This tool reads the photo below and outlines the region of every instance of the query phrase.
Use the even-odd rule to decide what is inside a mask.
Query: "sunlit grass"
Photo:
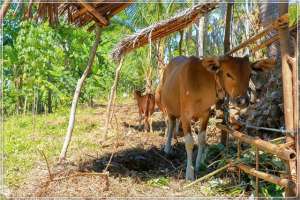
[[[57,161],[67,128],[69,113],[69,109],[62,109],[56,113],[44,115],[21,115],[8,117],[4,121],[4,145],[5,159],[4,163],[5,171],[5,183],[10,187],[19,187],[28,175],[28,174],[35,166],[38,161],[44,161],[40,154],[39,150],[43,151],[52,164]],[[68,153],[71,154],[83,148],[91,149],[92,150],[98,147],[97,142],[93,143],[86,137],[92,137],[93,131],[100,127],[100,119],[97,119],[98,116],[92,115],[90,114],[96,110],[90,108],[80,106],[77,112],[75,128],[74,129],[72,141]]]

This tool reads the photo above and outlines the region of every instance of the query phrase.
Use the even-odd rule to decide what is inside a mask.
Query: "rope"
[[[276,132],[285,133],[295,133],[294,131],[286,130],[285,131],[284,127],[280,127],[279,129],[274,128],[260,127],[248,124],[239,120],[236,120],[247,128],[250,128],[258,130],[263,130]]]

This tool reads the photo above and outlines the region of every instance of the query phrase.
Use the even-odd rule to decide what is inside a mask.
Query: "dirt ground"
[[[173,151],[171,155],[165,155],[163,151],[163,147],[165,140],[165,124],[162,116],[160,112],[154,113],[153,120],[153,133],[147,133],[139,129],[137,109],[133,102],[129,104],[118,105],[115,109],[115,116],[107,140],[103,139],[104,133],[103,128],[92,133],[87,133],[87,137],[91,142],[97,139],[99,146],[99,152],[87,152],[83,150],[80,156],[76,155],[69,155],[68,161],[64,165],[50,164],[50,168],[52,176],[51,182],[45,161],[37,163],[35,168],[30,174],[24,185],[15,192],[16,196],[29,197],[142,197],[177,197],[200,196],[221,196],[227,195],[214,189],[213,181],[220,181],[231,186],[235,184],[236,176],[232,173],[223,173],[227,175],[218,176],[211,181],[205,181],[190,188],[182,189],[186,182],[184,178],[185,170],[186,155],[182,137],[177,142],[173,140]],[[213,145],[218,143],[220,132],[213,126],[211,120],[207,133],[207,142],[209,146]],[[100,105],[95,108],[95,112],[91,113],[91,119],[84,120],[100,120],[101,126],[104,127],[106,105]],[[219,159],[222,152],[217,152],[213,154],[208,154],[207,163],[208,165]],[[214,170],[214,167],[208,167],[197,177],[202,176]],[[194,153],[196,153],[197,148],[195,144]],[[102,173],[106,170],[106,174]],[[73,140],[70,142],[77,142]]]

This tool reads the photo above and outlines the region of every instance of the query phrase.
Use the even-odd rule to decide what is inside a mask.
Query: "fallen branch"
[[[226,165],[206,175],[198,179],[187,185],[182,188],[185,189],[194,185],[197,183],[198,183],[211,177],[221,172],[226,169],[232,165],[232,163],[230,163]]]

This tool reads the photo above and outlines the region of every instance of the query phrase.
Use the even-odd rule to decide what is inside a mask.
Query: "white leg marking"
[[[168,122],[167,140],[165,145],[164,152],[168,154],[169,154],[171,149],[171,145],[173,133],[174,130],[175,120],[173,120],[169,119]]]
[[[195,165],[196,169],[195,168],[196,172],[198,172],[200,167],[200,164],[203,163],[203,162],[205,158],[205,154],[206,138],[206,131],[200,131],[202,132],[198,133],[198,149],[196,161],[196,167]]]
[[[190,133],[184,136],[186,152],[187,152],[187,159],[186,176],[186,180],[191,180],[193,181],[195,179],[194,174],[194,169],[192,159],[193,150],[194,142],[192,135]]]

